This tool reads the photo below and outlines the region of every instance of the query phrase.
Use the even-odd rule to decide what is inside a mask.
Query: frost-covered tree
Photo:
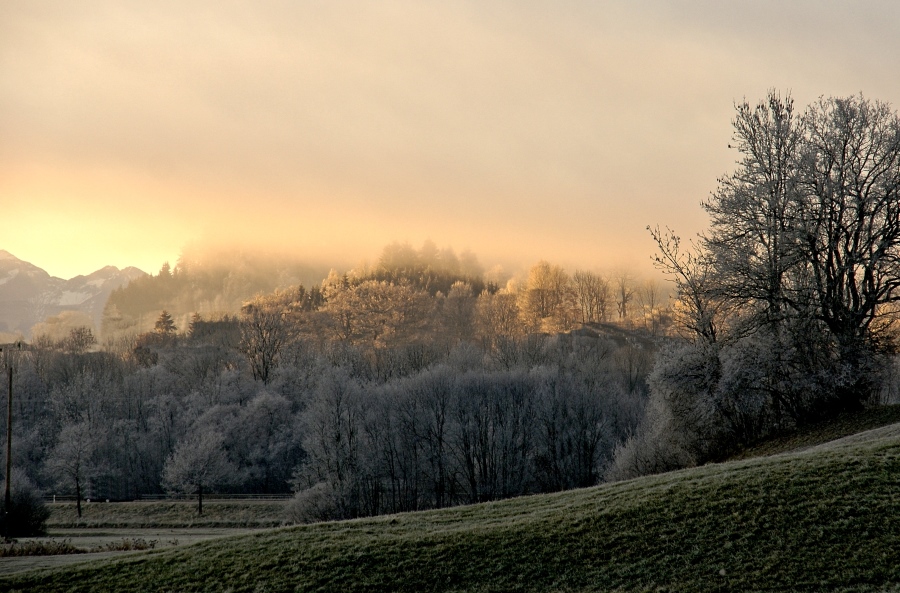
[[[301,491],[324,482],[339,496],[338,514],[345,519],[359,514],[361,459],[363,452],[361,448],[362,435],[361,420],[364,412],[358,383],[341,369],[335,369],[324,376],[302,417],[305,432],[304,447],[307,457],[295,475],[296,490]]]
[[[204,488],[208,489],[223,485],[233,481],[236,470],[229,460],[223,447],[224,438],[219,432],[207,428],[190,436],[180,443],[166,461],[162,474],[162,485],[167,492],[196,494],[198,502],[198,514],[202,514]]]
[[[70,330],[69,334],[62,344],[64,351],[74,354],[84,354],[97,343],[97,341],[90,327],[82,326]]]
[[[711,216],[711,227],[703,243],[713,259],[717,275],[715,291],[739,305],[744,324],[772,333],[775,340],[784,341],[789,326],[826,334],[833,343],[832,354],[850,381],[836,386],[832,405],[839,408],[858,407],[874,390],[869,382],[871,357],[882,345],[872,330],[876,319],[887,311],[886,306],[900,299],[900,173],[900,119],[888,105],[858,97],[819,99],[798,119],[790,102],[773,92],[759,105],[739,104],[735,127],[736,146],[743,156],[737,171],[720,182],[720,187],[704,205]],[[776,387],[770,389],[778,404],[784,397]]]
[[[569,295],[569,277],[561,266],[553,265],[546,261],[542,260],[530,268],[524,290],[520,292],[520,307],[527,322],[535,328],[540,328],[543,320],[553,316],[559,317],[564,315]]]
[[[718,456],[723,447],[759,438],[768,432],[864,405],[879,394],[878,376],[882,353],[890,350],[890,335],[882,332],[900,296],[900,118],[888,105],[858,97],[820,99],[798,117],[790,100],[772,92],[756,106],[744,102],[736,106],[733,145],[742,155],[734,172],[720,180],[718,188],[703,205],[710,216],[710,227],[688,251],[674,233],[650,230],[658,246],[657,265],[674,278],[679,299],[674,315],[692,342],[658,363],[651,382],[658,418],[669,418],[668,426],[694,433],[687,439],[690,456],[698,462]],[[701,369],[703,381],[693,381]]]
[[[422,327],[428,320],[432,304],[427,294],[407,284],[398,284],[377,280],[365,280],[361,282],[330,282],[325,289],[327,301],[323,308],[330,321],[329,329],[333,337],[346,343],[378,347],[415,339]]]
[[[797,225],[797,216],[800,206],[799,195],[802,131],[800,118],[795,114],[792,101],[771,92],[766,100],[752,107],[747,101],[737,104],[732,145],[741,155],[737,170],[720,180],[718,189],[702,204],[710,217],[710,229],[704,236],[704,245],[714,262],[716,274],[716,292],[721,295],[752,303],[762,317],[761,324],[778,323],[783,317],[789,289],[789,273],[798,263],[797,247],[801,232]]]
[[[64,489],[74,492],[76,499],[76,506],[77,516],[81,519],[82,513],[81,503],[89,480],[94,474],[97,468],[97,463],[95,456],[98,444],[94,429],[88,421],[82,421],[63,425],[56,444],[48,457],[45,467],[47,471],[58,485]]]
[[[836,355],[853,380],[839,388],[837,400],[840,407],[856,407],[874,391],[870,354],[884,345],[884,336],[875,332],[878,318],[890,311],[889,305],[900,300],[900,130],[900,117],[887,104],[854,97],[821,99],[810,107],[804,119],[803,165],[800,178],[799,249],[798,296],[794,305],[797,310],[809,310],[834,338]]]
[[[458,281],[451,286],[451,290],[442,301],[441,312],[441,321],[448,338],[457,341],[471,339],[474,334],[475,320],[475,308],[476,298],[472,293],[472,288],[469,284]]]

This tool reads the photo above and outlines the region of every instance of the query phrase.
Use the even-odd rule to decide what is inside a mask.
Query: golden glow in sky
[[[277,247],[313,257],[349,261],[375,257],[383,245],[398,240],[473,250],[487,267],[498,261],[529,265],[541,257],[567,266],[648,268],[653,248],[646,225],[670,225],[687,237],[706,224],[699,205],[738,156],[727,148],[734,101],[761,99],[770,88],[791,92],[800,108],[820,96],[854,94],[900,104],[900,78],[896,74],[900,45],[900,4],[890,1],[831,2],[721,1],[421,2],[58,2],[11,0],[0,7],[0,247],[65,279],[109,264],[154,272],[189,243],[208,242]]]

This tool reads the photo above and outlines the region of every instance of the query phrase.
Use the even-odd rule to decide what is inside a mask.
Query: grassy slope
[[[733,457],[736,459],[744,459],[798,450],[831,441],[879,427],[900,422],[900,405],[887,405],[847,414],[834,419],[806,426],[782,436],[775,437],[753,446]]]
[[[266,531],[251,535],[49,572],[28,574],[0,580],[0,590],[53,591],[390,591],[799,590],[900,590],[900,423],[802,452],[726,463],[570,492],[445,510]]]

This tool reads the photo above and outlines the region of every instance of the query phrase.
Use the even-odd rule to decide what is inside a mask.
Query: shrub
[[[689,450],[690,446],[686,443],[685,436],[676,426],[670,410],[664,401],[657,397],[649,402],[644,421],[635,434],[622,443],[616,446],[611,464],[606,473],[606,481],[616,481],[630,479],[645,475],[661,473],[695,465],[696,460]]]
[[[6,544],[0,544],[0,558],[30,556],[42,556],[72,554],[80,554],[87,551],[71,544],[69,540],[58,541],[54,540],[47,541],[36,541],[14,542]]]
[[[320,482],[309,488],[297,492],[292,499],[287,502],[285,508],[286,520],[291,523],[308,523],[331,520],[339,517],[335,490],[328,482]]]
[[[2,515],[2,532],[7,538],[39,536],[46,534],[46,522],[50,515],[50,511],[43,501],[40,493],[25,473],[14,469],[12,478],[11,507]],[[0,486],[4,492],[6,484],[4,479]]]

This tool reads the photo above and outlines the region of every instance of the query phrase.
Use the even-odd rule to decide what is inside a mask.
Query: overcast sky
[[[207,242],[276,247],[313,257],[347,261],[375,258],[385,244],[398,240],[473,250],[487,267],[496,262],[529,264],[543,258],[570,267],[648,269],[653,248],[646,225],[669,225],[687,237],[706,225],[700,204],[738,157],[728,146],[734,101],[762,99],[771,87],[791,94],[801,108],[818,97],[859,93],[900,106],[900,1],[572,1],[374,2],[309,1],[191,2],[5,0],[0,11],[0,248],[66,278],[110,264],[157,271],[164,260],[175,261],[183,245]]]

